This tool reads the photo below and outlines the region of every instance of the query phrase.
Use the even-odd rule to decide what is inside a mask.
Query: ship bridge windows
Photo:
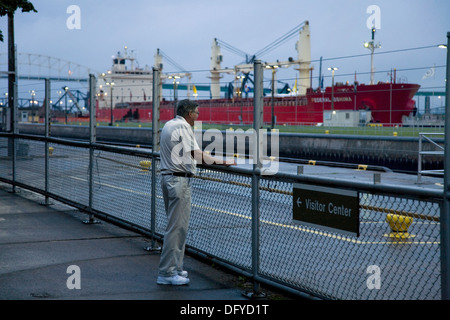
[[[114,61],[114,64],[118,64],[125,65],[125,59],[118,59],[116,58],[112,61]]]

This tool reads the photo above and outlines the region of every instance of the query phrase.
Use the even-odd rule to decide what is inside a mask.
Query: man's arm
[[[225,160],[220,158],[214,157],[206,153],[199,149],[192,151],[192,156],[199,162],[203,164],[214,164],[227,166],[236,165],[236,163],[233,158],[233,160]]]

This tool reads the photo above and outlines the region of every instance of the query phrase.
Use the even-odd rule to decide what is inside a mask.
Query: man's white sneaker
[[[177,274],[177,275],[169,277],[158,276],[157,280],[157,284],[164,285],[185,285],[189,283],[189,279],[185,277],[183,277]]]
[[[188,278],[188,272],[183,270],[184,271],[178,271],[178,275],[185,278]]]

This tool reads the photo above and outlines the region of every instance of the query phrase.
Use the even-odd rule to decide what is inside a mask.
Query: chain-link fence
[[[187,243],[190,250],[203,254],[247,275],[254,275],[254,281],[270,283],[288,290],[328,299],[441,299],[441,278],[440,215],[442,195],[437,191],[385,185],[343,182],[324,178],[312,180],[306,176],[283,173],[267,176],[242,168],[200,167],[198,174],[192,181],[192,210]],[[13,134],[0,134],[0,181],[29,189],[75,206],[89,213],[105,216],[133,226],[158,240],[163,240],[166,218],[160,186],[159,161],[156,154],[144,149],[118,147]],[[293,189],[296,182],[313,186],[325,186],[358,191],[359,207],[359,236],[343,234],[293,220]],[[387,217],[399,219],[398,231],[404,226],[406,232],[397,232],[388,225]],[[259,196],[257,202],[252,196],[252,181],[258,179]],[[254,209],[256,205],[259,218],[255,238]],[[152,212],[152,200],[156,208]],[[156,183],[153,191],[152,178]]]
[[[221,167],[215,166],[200,166],[197,176],[191,178],[192,190],[192,208],[186,249],[251,278],[254,284],[253,294],[259,294],[259,283],[266,283],[304,296],[331,299],[380,300],[447,299],[449,295],[448,222],[449,196],[441,190],[342,180],[277,171],[274,175],[264,175],[259,164],[261,147],[257,132],[264,122],[263,101],[263,66],[259,60],[254,63],[253,127],[256,165],[251,168],[244,166]],[[46,79],[45,135],[26,135],[18,133],[17,99],[10,114],[9,133],[0,133],[0,181],[11,184],[14,191],[16,187],[25,188],[73,206],[89,214],[89,223],[96,216],[130,227],[150,237],[152,241],[151,249],[157,249],[156,241],[163,241],[166,219],[160,184],[158,145],[159,141],[160,99],[152,99],[152,150],[108,145],[97,143],[95,125],[95,103],[90,103],[89,142],[51,138],[50,132],[50,82]],[[298,218],[297,212],[304,201],[308,210],[317,213],[328,210],[330,214],[346,216],[345,203],[340,207],[310,199],[301,199],[302,195],[312,190],[333,190],[338,194],[352,194],[352,216],[357,228],[350,233],[335,226],[330,227],[323,214],[313,223]],[[153,97],[161,97],[159,90],[159,70],[153,68]],[[89,83],[90,101],[95,102],[95,77],[90,75]],[[300,193],[296,187],[301,184],[304,189]]]

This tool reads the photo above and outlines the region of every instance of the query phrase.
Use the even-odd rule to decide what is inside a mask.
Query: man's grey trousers
[[[183,263],[186,239],[191,209],[191,178],[168,175],[162,175],[161,184],[166,212],[168,222],[164,239],[159,268],[159,275],[164,277],[173,276],[178,272],[183,270]]]

